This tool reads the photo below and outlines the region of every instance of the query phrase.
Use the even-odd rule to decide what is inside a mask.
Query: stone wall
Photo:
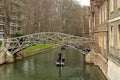
[[[120,80],[120,64],[115,63],[112,59],[109,59],[108,62],[108,76],[110,80]]]
[[[99,67],[103,73],[106,77],[107,78],[108,78],[107,71],[108,66],[107,61],[100,53],[96,53],[93,49],[92,51],[89,51],[91,52],[86,55],[86,60],[85,58],[87,64],[88,63],[94,63],[94,65],[100,66]]]
[[[108,66],[107,61],[101,54],[97,53],[96,53],[94,57],[94,64],[99,66],[101,70],[104,74],[107,78],[107,68]]]

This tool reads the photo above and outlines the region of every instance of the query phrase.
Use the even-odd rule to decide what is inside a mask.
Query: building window
[[[118,25],[118,48],[120,48],[120,25]]]
[[[0,15],[2,15],[2,8],[0,6]]]
[[[4,26],[0,25],[0,31],[3,30],[3,27]]]
[[[3,39],[3,34],[0,34],[0,39]]]
[[[104,17],[105,13],[104,15],[104,9],[103,8],[105,7],[102,7],[102,23],[104,23]]]
[[[110,0],[110,12],[113,12],[114,10],[114,0]]]
[[[21,31],[21,27],[19,27],[18,26],[17,31]]]
[[[106,43],[107,39],[107,35],[108,34],[104,33],[104,47],[106,50],[106,46],[107,42]]]
[[[119,10],[120,6],[120,0],[117,0],[117,7]]]
[[[94,29],[96,25],[96,15],[94,15]]]
[[[101,10],[99,10],[99,22],[101,25]]]
[[[110,46],[113,47],[114,35],[114,30],[113,26],[111,26],[110,31]]]
[[[105,6],[104,10],[105,8],[105,22],[108,22],[106,21],[107,19],[107,6]]]

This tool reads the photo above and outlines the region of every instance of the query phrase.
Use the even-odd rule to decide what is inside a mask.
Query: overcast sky
[[[83,5],[88,5],[86,6],[90,5],[90,0],[76,0],[78,1]]]

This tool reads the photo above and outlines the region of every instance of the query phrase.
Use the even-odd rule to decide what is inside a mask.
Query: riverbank
[[[29,47],[23,50],[16,54],[16,59],[20,59],[31,56],[41,53],[45,51],[47,51],[61,46],[58,44],[50,43],[48,44],[40,44],[32,46]]]
[[[55,48],[60,47],[60,44],[50,43],[46,44],[40,44],[34,45],[24,49],[17,53],[13,55],[12,54],[8,54],[6,50],[7,49],[1,49],[0,52],[0,65],[2,65],[6,63],[10,63],[14,62],[19,59],[24,59],[22,58],[28,57],[33,55],[38,54],[42,52],[50,50]]]

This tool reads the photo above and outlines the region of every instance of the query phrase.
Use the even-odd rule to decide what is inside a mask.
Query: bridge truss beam
[[[10,54],[14,54],[22,50],[23,49],[33,45],[47,43],[59,43],[65,46],[67,46],[78,50],[84,54],[86,55],[86,53],[83,48],[84,47],[83,45],[87,43],[88,44],[88,48],[92,49],[95,41],[93,39],[81,37],[80,36],[76,36],[68,34],[61,33],[55,32],[42,32],[40,33],[32,34],[19,37],[14,38],[10,38],[3,41],[3,43],[2,47],[6,49]]]

